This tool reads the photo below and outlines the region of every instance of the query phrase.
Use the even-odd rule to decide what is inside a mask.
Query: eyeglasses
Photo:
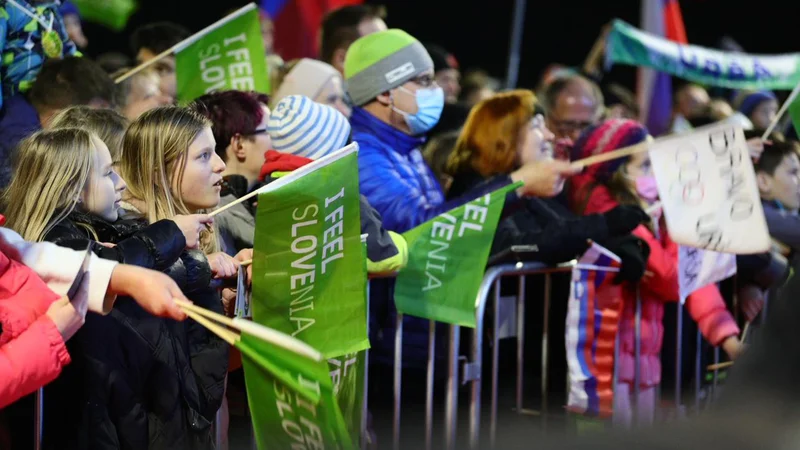
[[[249,133],[242,133],[243,135],[250,136],[262,134],[264,134],[268,132],[268,128],[266,127],[262,128],[258,128],[253,131]]]
[[[413,82],[424,88],[426,87],[430,87],[437,83],[435,83],[435,78],[431,75],[429,75],[425,74],[427,75],[422,75],[418,77],[411,80]]]
[[[567,134],[576,131],[581,131],[593,125],[595,121],[581,121],[559,120],[551,116],[549,120],[553,125],[553,127],[561,134]]]

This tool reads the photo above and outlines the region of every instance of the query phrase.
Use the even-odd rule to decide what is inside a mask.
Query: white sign
[[[682,305],[690,294],[701,288],[728,278],[734,275],[737,269],[736,262],[736,255],[728,253],[722,253],[700,249],[695,247],[679,246],[679,274],[680,298]]]
[[[700,128],[689,134],[658,139],[652,144],[649,153],[670,236],[677,244],[728,253],[749,254],[767,252],[770,247],[770,239],[761,204],[753,167],[741,127],[722,123]]]

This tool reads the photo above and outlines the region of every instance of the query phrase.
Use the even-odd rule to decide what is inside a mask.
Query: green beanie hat
[[[401,85],[425,72],[433,69],[433,61],[424,47],[419,41],[401,29],[391,29],[366,35],[355,41],[347,51],[344,64],[345,79],[348,93],[354,104],[360,106],[374,99],[380,94]]]

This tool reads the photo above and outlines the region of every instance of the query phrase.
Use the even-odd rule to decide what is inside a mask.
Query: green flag
[[[757,55],[738,52],[725,52],[714,49],[691,45],[680,44],[656,35],[642,31],[620,20],[615,21],[606,41],[606,62],[646,67],[697,83],[733,89],[749,89],[753,90],[768,89],[774,90],[783,89],[790,90],[800,82],[800,53],[791,53],[776,55]]]
[[[327,358],[334,358],[368,348],[366,302],[365,295],[366,279],[360,234],[360,222],[357,153],[357,144],[352,144],[344,149],[321,158],[264,187],[259,195],[256,219],[251,307],[254,321],[290,335],[316,348]]]
[[[409,260],[407,265],[398,275],[395,287],[395,303],[398,311],[405,314],[468,327],[476,327],[475,302],[504,202],[506,194],[521,184],[513,184],[502,188],[439,216],[403,234],[409,249]]]
[[[109,28],[114,31],[122,31],[125,27],[130,17],[137,9],[138,5],[136,0],[71,0],[78,9],[82,20],[101,24]]]
[[[792,123],[798,135],[800,136],[800,95],[789,105],[788,111],[792,121]]]
[[[181,43],[176,50],[177,97],[181,104],[185,104],[209,92],[224,90],[255,91],[267,94],[270,90],[266,59],[256,5],[251,3]]]
[[[272,345],[243,333],[235,346],[242,351],[247,393],[258,449],[320,448],[341,449],[352,449],[353,445],[342,414],[334,396],[334,387],[325,360],[313,359],[277,345]]]
[[[360,436],[363,403],[364,399],[363,395],[366,350],[346,355],[336,358],[328,359],[328,366],[333,385],[334,394],[341,412],[348,431],[351,437]]]

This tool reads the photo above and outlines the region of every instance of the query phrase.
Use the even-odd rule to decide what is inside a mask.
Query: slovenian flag
[[[641,113],[641,121],[646,124],[648,129],[652,135],[657,136],[669,131],[672,111],[672,84],[670,75],[645,68],[638,68],[637,94]],[[677,0],[641,0],[641,5],[642,30],[682,44],[688,44],[685,29],[679,4]]]
[[[614,357],[617,332],[623,306],[621,286],[613,283],[612,281],[621,264],[619,257],[594,242],[573,269],[566,324],[566,352],[569,380],[567,409],[572,412],[595,417],[610,417],[613,411],[613,399]]]
[[[363,0],[260,0],[260,6],[273,22],[275,27],[275,52],[287,61],[302,57],[316,58],[318,54],[318,33],[322,20],[326,13],[344,6],[363,3]]]

